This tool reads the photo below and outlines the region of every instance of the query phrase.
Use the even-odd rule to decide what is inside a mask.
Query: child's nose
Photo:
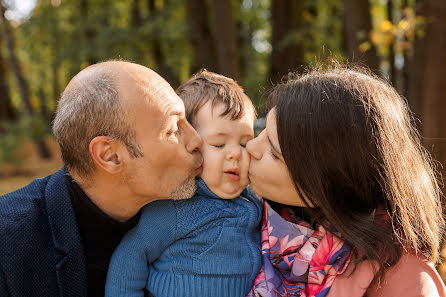
[[[242,156],[242,151],[241,147],[239,147],[233,146],[229,151],[227,156],[228,160],[240,160]]]

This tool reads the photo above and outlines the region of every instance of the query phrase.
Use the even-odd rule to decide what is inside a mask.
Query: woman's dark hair
[[[386,268],[396,263],[404,251],[423,254],[431,261],[437,261],[444,223],[440,200],[440,191],[430,157],[420,144],[419,136],[413,125],[411,115],[405,102],[388,83],[372,75],[363,69],[353,69],[335,66],[328,69],[315,69],[274,87],[269,97],[269,105],[276,109],[278,139],[282,153],[298,194],[306,199],[305,204],[315,206],[311,211],[313,218],[322,223],[329,221],[353,248],[355,263],[367,259],[379,265],[375,280],[383,278]]]

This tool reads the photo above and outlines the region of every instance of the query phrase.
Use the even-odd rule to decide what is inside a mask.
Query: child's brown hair
[[[223,103],[226,107],[224,112],[219,116],[226,116],[233,120],[237,120],[243,117],[247,110],[252,110],[255,119],[256,113],[255,108],[248,96],[244,92],[243,88],[239,85],[233,79],[202,69],[179,87],[176,92],[181,98],[185,104],[186,118],[194,126],[194,119],[200,108],[210,101],[213,107],[219,103]]]

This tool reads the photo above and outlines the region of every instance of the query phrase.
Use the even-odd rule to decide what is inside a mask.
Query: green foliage
[[[34,141],[43,140],[51,132],[47,123],[41,116],[26,117],[28,116],[21,115],[17,121],[13,122],[0,122],[0,163],[7,161],[15,164],[20,165],[23,158],[20,154],[20,148],[24,145],[25,140],[29,139]]]
[[[266,110],[264,105],[265,99],[265,85],[268,85],[267,78],[269,64],[268,63],[269,55],[271,51],[271,45],[268,41],[271,35],[270,18],[270,10],[269,12],[270,1],[265,0],[253,1],[244,0],[237,7],[237,21],[239,24],[239,40],[243,41],[240,47],[242,63],[242,76],[240,83],[257,108],[259,115],[264,115]]]
[[[190,39],[188,19],[186,13],[186,2],[181,0],[155,0],[155,11],[149,11],[148,0],[38,0],[31,16],[14,29],[19,59],[30,88],[33,106],[37,112],[43,114],[47,123],[51,121],[60,93],[72,77],[83,68],[93,63],[110,59],[124,59],[145,65],[164,75],[162,67],[170,69],[177,82],[184,82],[191,74],[191,68],[194,61],[194,54]],[[236,22],[240,55],[241,71],[240,83],[258,108],[260,115],[264,115],[264,103],[270,84],[268,76],[270,65],[271,43],[271,0],[232,0],[233,11]],[[341,0],[315,0],[306,2],[303,14],[303,27],[297,32],[290,31],[279,46],[285,46],[290,43],[299,43],[303,45],[305,62],[310,65],[328,57],[343,60],[343,9]],[[413,12],[414,0],[405,1],[410,5],[405,11],[402,6],[403,0],[394,1],[395,12],[393,21],[387,19],[386,0],[370,0],[371,10],[374,23],[373,32],[357,32],[370,37],[362,46],[362,50],[367,50],[372,44],[376,45],[382,58],[388,54],[389,46],[394,46],[397,55],[410,49],[415,34],[423,20],[415,17]],[[15,87],[11,93],[15,108],[21,108],[20,98]],[[154,49],[157,42],[164,58],[161,66],[156,60]],[[212,1],[206,0],[204,10],[212,6]],[[210,13],[209,22],[212,30],[214,16]],[[41,137],[41,133],[48,133],[48,129],[33,133]],[[84,10],[80,5],[83,1],[87,4]],[[136,2],[137,10],[132,9]]]
[[[8,161],[16,165],[20,165],[23,158],[20,154],[19,149],[23,144],[26,138],[28,138],[30,134],[28,128],[29,124],[25,117],[21,117],[19,121],[14,123],[10,122],[4,122],[0,123],[0,163]]]
[[[305,61],[310,64],[322,59],[329,57],[341,57],[343,51],[342,44],[343,40],[342,33],[343,16],[342,11],[342,4],[340,0],[317,0],[315,1],[306,1],[306,8],[304,12],[304,19],[305,23],[303,32],[298,36],[303,43],[306,50],[305,53]]]

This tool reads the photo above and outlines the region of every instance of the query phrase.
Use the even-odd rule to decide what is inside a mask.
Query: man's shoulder
[[[3,219],[15,214],[20,214],[25,215],[34,211],[34,208],[40,203],[39,201],[43,199],[46,186],[49,178],[47,177],[33,180],[30,184],[13,192],[0,196],[0,221]]]
[[[60,174],[60,171],[46,177],[33,180],[30,184],[13,192],[0,196],[0,231],[6,231],[5,228],[12,228],[16,229],[31,219],[35,219],[36,217],[44,215],[45,211],[45,198],[49,190],[48,185],[49,181],[57,174]]]

